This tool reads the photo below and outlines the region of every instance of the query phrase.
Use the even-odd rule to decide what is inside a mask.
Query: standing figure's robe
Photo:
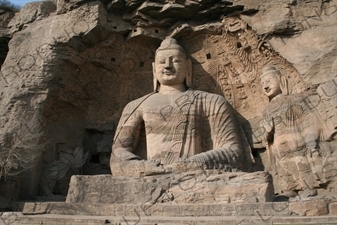
[[[280,94],[272,99],[263,112],[262,126],[266,132],[267,149],[269,150],[270,164],[272,168],[268,168],[273,176],[275,186],[280,189],[275,191],[282,191],[311,189],[319,186],[326,181],[323,172],[323,158],[319,156],[314,156],[312,150],[317,149],[321,154],[326,155],[324,146],[319,146],[321,142],[329,138],[327,134],[330,130],[320,118],[308,96],[304,94],[298,94],[286,95]]]
[[[116,131],[113,145],[111,163],[134,159],[158,160],[164,165],[168,165],[175,162],[180,158],[188,158],[192,161],[211,169],[215,168],[224,169],[228,171],[237,170],[246,171],[251,169],[253,159],[251,153],[247,140],[241,127],[237,122],[234,116],[232,106],[221,96],[201,91],[190,89],[184,92],[172,95],[165,95],[158,93],[153,93],[133,101],[128,104],[123,111],[119,124]],[[145,130],[146,143],[146,147],[140,144],[142,137],[144,137],[143,130]]]

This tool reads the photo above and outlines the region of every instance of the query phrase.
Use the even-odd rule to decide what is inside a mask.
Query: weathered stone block
[[[290,215],[289,210],[289,202],[272,202],[270,203],[266,203],[261,206],[259,212],[264,215],[281,216],[288,216]]]
[[[23,213],[26,214],[42,214],[47,213],[48,204],[44,203],[25,203],[25,205],[23,209]]]
[[[184,215],[185,216],[199,216],[203,214],[204,208],[202,204],[198,205],[200,204],[188,204],[186,205],[181,205],[180,208]]]
[[[167,205],[163,206],[162,216],[183,216],[184,214],[184,212],[182,210],[180,205]]]
[[[270,175],[264,172],[246,173],[230,173],[220,174],[214,173],[209,175],[203,171],[197,171],[176,175],[170,174],[137,178],[116,177],[109,175],[87,176],[73,176],[70,183],[70,186],[66,202],[79,203],[99,203],[122,204],[141,204],[145,207],[159,203],[171,203],[186,204],[197,203],[201,204],[206,203],[240,203],[244,202],[249,203],[264,202],[271,201],[273,197],[273,190]],[[133,210],[124,209],[127,211]]]
[[[207,216],[228,216],[235,215],[235,205],[237,204],[206,204],[208,205],[204,205],[204,210],[203,214]]]
[[[159,204],[143,204],[139,206],[141,213],[141,214],[145,214],[145,216],[161,216],[162,214],[163,209],[163,205]]]
[[[337,215],[337,202],[333,202],[329,204],[329,214],[333,215]]]
[[[125,205],[115,205],[115,215],[118,216],[125,216]]]
[[[328,208],[329,202],[332,200],[326,199],[314,199],[310,200],[295,202],[290,202],[289,205],[289,209],[290,213],[303,216],[318,216],[327,215],[329,211],[328,212]]]

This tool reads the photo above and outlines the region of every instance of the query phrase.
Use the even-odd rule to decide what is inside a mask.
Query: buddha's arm
[[[116,131],[112,148],[112,151],[110,163],[110,167],[112,174],[116,176],[139,177],[157,174],[162,174],[168,172],[156,161],[149,161],[143,160],[137,155],[138,145],[139,140],[141,131],[143,128],[143,124],[144,122],[142,112],[141,105],[151,94],[129,103],[124,109]]]
[[[140,136],[142,119],[140,111],[134,108],[134,104],[130,103],[124,109],[116,131],[112,148],[111,163],[124,161],[136,159],[141,159],[135,154]]]
[[[243,160],[243,156],[244,152],[241,146],[239,145],[240,137],[245,138],[244,134],[238,129],[240,125],[237,123],[235,118],[233,114],[233,109],[225,99],[220,96],[216,98],[212,98],[209,104],[213,105],[212,110],[210,110],[209,119],[211,128],[211,132],[213,143],[213,149],[196,155],[191,157],[190,156],[190,160],[209,169],[217,168],[221,169],[230,170],[241,169],[240,166]]]
[[[317,145],[320,138],[320,135],[322,127],[322,123],[320,122],[318,116],[320,115],[315,113],[315,109],[311,107],[307,104],[307,100],[303,99],[300,103],[298,108],[301,108],[300,113],[303,114],[301,119],[301,123],[302,135],[304,136],[304,140],[309,151],[308,153],[310,154],[314,152],[318,152],[318,147]]]

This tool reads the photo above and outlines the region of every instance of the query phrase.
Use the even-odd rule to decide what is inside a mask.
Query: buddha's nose
[[[269,90],[269,86],[267,85],[263,87],[264,91],[268,91]]]
[[[168,58],[167,60],[166,58],[165,65],[165,69],[169,69],[172,68],[172,60]]]

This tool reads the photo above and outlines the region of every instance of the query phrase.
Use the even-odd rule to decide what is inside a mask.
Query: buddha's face
[[[164,50],[158,51],[155,57],[155,61],[153,65],[153,69],[154,75],[161,85],[165,85],[169,86],[178,85],[183,83],[186,77],[187,73],[187,64],[186,55],[182,52],[177,49],[168,49]]]
[[[261,80],[261,84],[263,89],[264,94],[266,95],[271,99],[280,94],[282,94],[281,88],[280,86],[280,82],[277,74],[272,72],[268,72],[268,74],[262,74]]]

